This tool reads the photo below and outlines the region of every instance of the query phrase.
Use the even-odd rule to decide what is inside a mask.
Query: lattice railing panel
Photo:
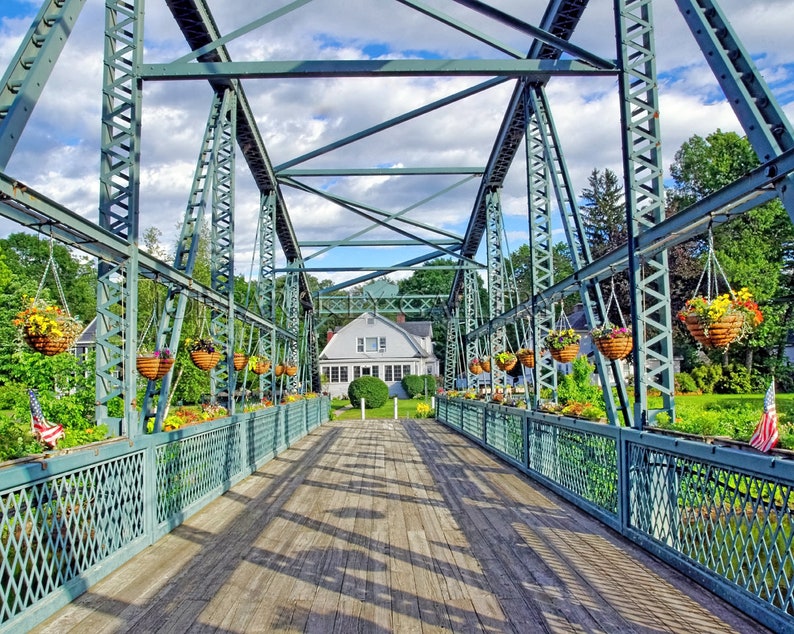
[[[629,524],[677,552],[789,615],[794,615],[794,535],[792,531],[792,514],[794,510],[794,487],[744,472],[737,467],[718,465],[637,445],[629,445],[631,515]]]
[[[265,457],[276,453],[278,446],[278,410],[272,407],[256,412],[248,429],[249,435],[248,440],[249,464],[253,464]]]
[[[232,424],[157,447],[156,453],[157,467],[156,483],[157,491],[157,522],[164,522],[173,515],[181,511],[230,480],[231,476],[241,471],[240,426]]]
[[[488,408],[486,412],[486,444],[507,456],[519,462],[523,461],[523,416],[518,413],[510,413],[507,409]]]
[[[124,457],[104,462],[35,484],[0,493],[1,541],[4,556],[0,564],[1,624],[77,577],[144,533],[143,489],[140,485],[143,478],[144,454],[139,452]]]

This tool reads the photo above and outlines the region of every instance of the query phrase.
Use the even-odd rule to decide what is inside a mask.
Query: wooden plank
[[[296,444],[56,614],[33,632],[258,632],[263,631],[324,632],[581,632],[692,631],[758,633],[766,630],[624,539],[460,436],[431,421],[330,422]]]

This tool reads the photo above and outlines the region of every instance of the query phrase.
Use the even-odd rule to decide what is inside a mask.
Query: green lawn
[[[334,414],[334,418],[338,420],[361,420],[361,415],[360,408],[342,410],[342,408],[349,407],[351,403],[347,400],[339,399],[332,399],[331,406],[331,410]],[[418,403],[430,403],[429,397],[426,401],[423,399],[398,399],[398,418],[411,418],[415,417]],[[394,419],[394,408],[393,399],[389,399],[385,405],[379,408],[373,409],[365,409],[365,419]]]

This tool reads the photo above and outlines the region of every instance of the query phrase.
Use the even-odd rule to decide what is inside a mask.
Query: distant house
[[[375,376],[384,381],[389,387],[390,396],[407,397],[400,383],[405,375],[438,375],[440,363],[433,352],[432,323],[428,321],[406,322],[403,317],[396,322],[374,313],[366,312],[343,327],[327,333],[327,342],[319,357],[320,374],[325,377],[324,384],[332,396],[346,395],[351,381],[362,376]]]

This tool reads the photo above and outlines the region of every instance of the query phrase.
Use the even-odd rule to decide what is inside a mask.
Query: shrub
[[[675,383],[676,391],[680,393],[693,393],[698,391],[698,387],[697,384],[691,375],[685,372],[680,372],[675,375]]]
[[[434,394],[436,390],[436,383],[435,378],[431,375],[407,375],[402,378],[401,385],[411,399],[420,396],[424,396],[426,387],[428,396]]]
[[[693,369],[690,374],[695,381],[699,389],[705,394],[712,394],[717,383],[722,376],[722,368],[718,365],[702,365]]]
[[[605,407],[602,388],[589,382],[596,366],[589,363],[585,356],[580,356],[572,362],[572,373],[562,377],[558,387],[558,399],[563,406],[572,403],[591,404],[603,411]]]
[[[730,364],[723,372],[721,377],[716,384],[715,389],[718,393],[729,394],[746,394],[754,392],[750,372],[744,365],[736,364]]]
[[[352,381],[348,388],[348,396],[353,407],[360,407],[362,397],[365,401],[365,409],[371,409],[379,408],[384,405],[388,399],[389,393],[389,389],[385,382],[376,377],[368,376],[363,376]]]

